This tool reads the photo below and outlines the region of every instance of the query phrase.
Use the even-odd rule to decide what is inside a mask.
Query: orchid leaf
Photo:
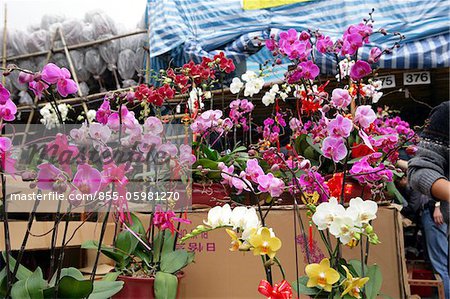
[[[100,299],[109,298],[113,296],[119,292],[123,287],[124,282],[122,281],[108,281],[102,280],[100,281],[95,281],[93,285],[93,289],[91,293],[88,298],[89,299]]]
[[[75,278],[71,276],[64,276],[59,280],[58,291],[58,298],[65,298],[69,299],[71,298],[75,299],[88,297],[91,293],[93,289],[93,283],[89,280],[80,280]]]
[[[102,245],[101,248],[101,252],[106,256],[110,258],[116,262],[116,263],[121,264],[124,262],[127,257],[128,256],[114,249],[114,248]],[[81,247],[81,248],[86,249],[92,249],[97,250],[98,248],[98,242],[96,241],[91,240],[84,242]]]
[[[313,296],[317,295],[321,290],[317,288],[314,287],[312,288],[306,286],[309,278],[307,276],[303,276],[298,279],[298,280],[293,282],[291,285],[294,290],[295,291],[299,294],[301,294]],[[298,290],[297,288],[298,286]]]
[[[24,280],[31,276],[34,273],[22,265],[19,265],[16,277],[19,280]],[[10,254],[9,257],[9,267],[11,271],[15,268],[16,262],[16,261]],[[6,252],[2,252],[3,258],[6,263]]]
[[[61,269],[60,277],[69,276],[74,278],[78,280],[83,280],[84,278],[82,273],[77,269],[73,267],[68,267],[70,268],[65,268]],[[57,274],[55,273],[49,283],[50,286],[55,286],[56,278]]]
[[[166,273],[160,271],[158,272],[157,272],[155,276],[154,289],[154,294],[156,299],[175,299],[177,294],[178,282],[178,280],[176,276],[172,274]]]
[[[44,297],[43,291],[47,286],[47,282],[43,278],[42,270],[39,266],[27,279],[20,280],[13,285],[11,289],[11,299],[26,299],[28,298],[33,299],[43,299]]]
[[[188,263],[191,258],[186,250],[176,250],[166,254],[161,257],[161,263],[160,267],[162,272],[174,274],[175,273],[185,267]]]
[[[129,255],[133,253],[137,246],[139,242],[139,240],[128,231],[124,230],[118,234],[116,239],[115,246],[118,249],[122,252],[123,252]]]
[[[380,292],[382,284],[382,275],[380,269],[378,265],[371,265],[373,266],[369,266],[367,272],[366,276],[369,277],[369,281],[367,283],[364,288],[366,294],[366,298],[369,299],[376,299],[378,296]]]

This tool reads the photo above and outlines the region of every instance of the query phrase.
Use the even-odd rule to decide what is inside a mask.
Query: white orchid
[[[257,228],[260,226],[260,222],[255,209],[252,207],[249,208],[245,207],[237,207],[232,210],[232,211],[230,219],[230,223],[233,227],[233,229],[237,229],[246,230],[253,228]]]
[[[276,95],[270,92],[266,92],[262,99],[262,103],[266,106],[270,106],[269,105],[274,103],[275,101],[275,99]]]
[[[232,94],[236,94],[240,92],[240,91],[244,85],[244,84],[239,78],[235,77],[234,79],[233,77],[232,83],[230,85],[230,91]]]
[[[357,197],[350,200],[349,205],[347,209],[347,213],[351,214],[351,217],[355,219],[357,225],[360,226],[363,224],[368,224],[372,220],[376,218],[376,214],[378,209],[378,206],[376,202],[369,200],[364,200],[359,197]]]
[[[223,206],[217,206],[208,211],[208,217],[207,221],[204,221],[204,224],[209,226],[212,228],[216,228],[222,226],[229,226],[230,224],[230,219],[232,211],[228,203]]]
[[[333,222],[335,218],[344,214],[346,209],[341,205],[340,205],[335,197],[331,197],[329,202],[324,202],[317,206],[315,213],[312,217],[312,221],[316,224],[319,230],[324,230],[328,228]]]
[[[338,216],[335,217],[329,228],[329,232],[334,236],[340,240],[342,244],[348,244],[354,237],[354,235],[357,229],[355,228],[354,223],[354,219],[346,212],[345,211],[342,215]]]

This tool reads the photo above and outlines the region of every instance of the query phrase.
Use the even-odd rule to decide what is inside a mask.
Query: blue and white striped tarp
[[[170,60],[172,64],[181,65],[191,59],[197,60],[201,57],[213,55],[219,50],[225,51],[226,55],[234,58],[238,63],[248,58],[254,62],[262,63],[272,55],[265,49],[261,50],[260,41],[282,30],[293,28],[299,31],[309,29],[319,29],[334,40],[341,37],[348,25],[360,23],[374,7],[374,28],[384,28],[390,32],[400,32],[406,36],[401,48],[394,51],[393,55],[385,55],[378,64],[383,68],[424,68],[449,67],[450,45],[449,21],[450,1],[434,0],[315,0],[267,9],[244,11],[239,0],[148,0],[147,10],[149,24],[150,54],[152,58],[152,68],[157,69],[166,65]],[[382,48],[393,44],[397,39],[391,36],[384,36],[378,34],[371,37],[371,44],[359,52],[362,58],[367,57],[372,44]],[[335,68],[334,58],[319,55],[316,60],[323,72],[333,72]]]

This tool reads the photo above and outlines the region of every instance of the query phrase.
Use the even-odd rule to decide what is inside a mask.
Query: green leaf
[[[397,187],[396,187],[394,182],[387,182],[386,186],[387,192],[391,195],[395,197],[397,203],[402,204],[405,200],[401,193],[398,191]]]
[[[19,280],[24,280],[31,276],[34,273],[22,265],[19,265],[18,272],[17,270],[16,278]],[[9,267],[12,272],[16,264],[16,260],[10,255],[9,256]],[[3,258],[6,264],[6,252],[2,252]]]
[[[47,284],[43,277],[42,271],[39,266],[27,279],[20,280],[13,285],[11,289],[11,295],[12,299],[22,299],[26,298],[37,299],[44,299],[43,290],[46,288]]]
[[[121,251],[119,252],[123,252],[129,255],[131,255],[134,251],[139,242],[139,240],[128,231],[124,230],[125,231],[120,232],[117,236],[115,244],[115,247]]]
[[[152,261],[152,256],[151,252],[149,252],[145,249],[140,246],[138,246],[138,247],[134,252],[135,256],[142,260],[148,267],[150,267],[151,259]]]
[[[153,247],[153,262],[155,263],[159,261],[160,251],[163,257],[166,253],[168,253],[173,251],[175,239],[174,234],[173,236],[169,230],[165,230],[163,231],[159,231],[154,240]],[[164,244],[161,252],[161,245],[162,241]]]
[[[307,282],[309,278],[307,276],[303,276],[298,279],[298,280],[293,282],[291,285],[294,290],[295,291],[299,294],[301,294],[313,296],[317,295],[321,290],[317,288],[314,287],[312,288],[307,287]],[[297,287],[298,285],[298,289],[297,291]]]
[[[114,248],[102,245],[101,248],[101,252],[106,256],[110,258],[119,264],[123,264],[125,260],[127,257],[127,255],[114,249]],[[97,250],[98,248],[98,242],[96,241],[91,240],[84,242],[81,247],[81,248],[86,249],[92,249]]]
[[[92,293],[90,294],[88,298],[91,299],[102,299],[109,298],[118,293],[123,287],[124,282],[122,281],[105,281],[101,280],[103,281],[95,281],[94,284]]]
[[[89,280],[79,280],[74,278],[70,276],[65,276],[60,279],[59,283],[58,292],[58,298],[65,298],[69,299],[73,298],[74,299],[85,298],[89,296],[93,290],[93,283]]]
[[[161,271],[168,273],[175,273],[186,266],[187,265],[190,258],[186,250],[175,250],[175,251],[165,254],[161,257],[161,266],[160,264]]]
[[[141,235],[145,234],[145,229],[140,219],[133,213],[131,213],[131,217],[132,223],[131,227],[129,224],[129,226],[131,230],[139,235]]]
[[[321,155],[323,155],[323,152],[322,152],[318,143],[313,143],[313,142],[310,136],[306,136],[306,140],[309,145],[317,152]]]
[[[107,273],[102,279],[102,281],[116,281],[118,277],[119,277],[121,273],[119,272],[109,272],[111,273]],[[94,287],[95,289],[95,286]]]
[[[6,268],[3,268],[0,272],[0,298],[4,298],[6,296],[7,286]]]
[[[355,276],[361,277],[362,271],[361,261],[357,260],[351,260],[348,262],[350,267],[349,268],[350,272]]]
[[[60,277],[69,276],[74,278],[78,280],[84,280],[83,274],[77,269],[73,267],[68,267],[70,268],[65,268],[61,269],[61,272]],[[50,286],[55,286],[56,278],[56,273],[55,273],[49,283]]]
[[[243,146],[239,146],[237,147],[234,149],[233,149],[232,153],[243,152],[243,151],[247,151],[247,147]]]
[[[166,273],[160,271],[156,273],[154,286],[155,298],[158,299],[176,299],[177,292],[178,286],[178,280],[176,276],[172,274]]]
[[[373,266],[369,266],[367,272],[366,276],[369,277],[369,280],[365,286],[364,291],[365,289],[366,297],[368,299],[376,299],[379,295],[382,284],[382,275],[378,265],[371,265]]]

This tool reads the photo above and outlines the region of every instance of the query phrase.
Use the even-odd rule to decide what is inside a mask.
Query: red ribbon
[[[292,297],[292,291],[291,287],[287,281],[286,280],[282,280],[279,284],[275,284],[274,287],[266,280],[261,280],[261,281],[258,287],[258,292],[267,297],[267,299],[291,299]]]

